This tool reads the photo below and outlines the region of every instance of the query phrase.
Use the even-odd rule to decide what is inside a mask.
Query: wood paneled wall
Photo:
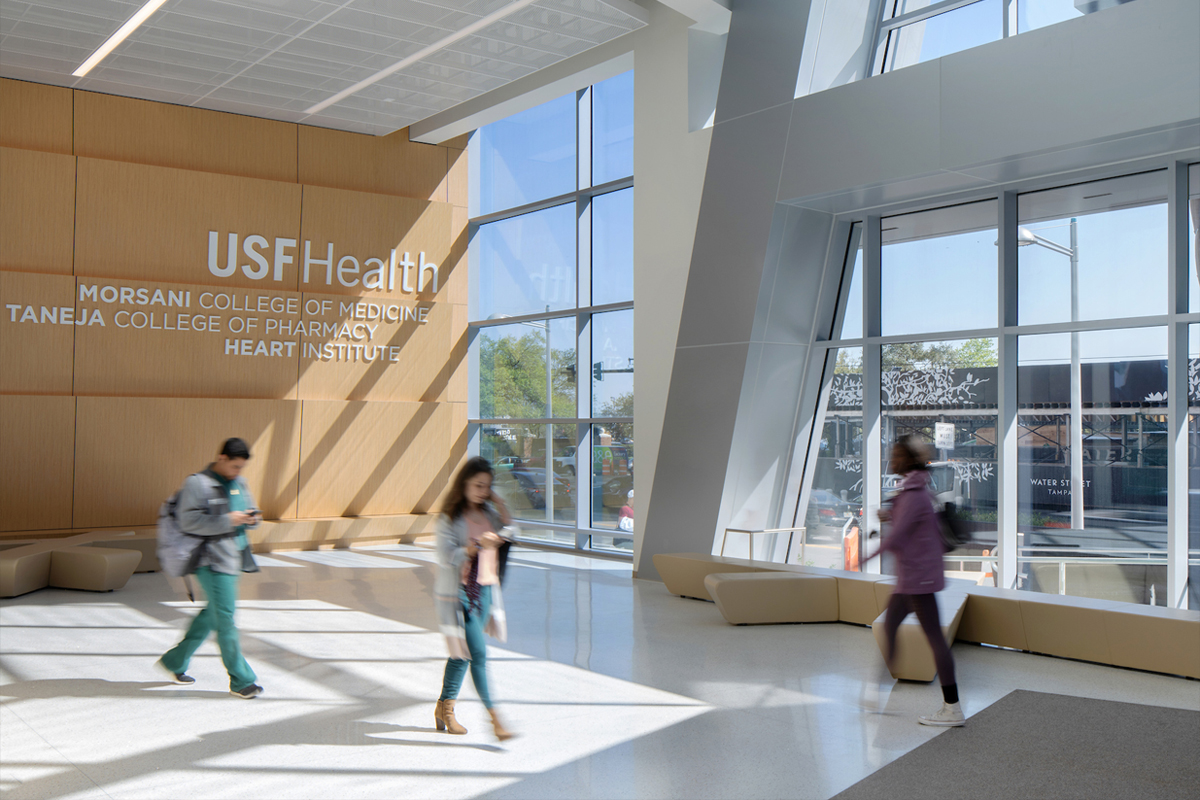
[[[437,147],[409,142],[405,131],[379,138],[0,79],[0,453],[0,537],[153,524],[159,505],[187,474],[206,465],[224,437],[241,436],[254,450],[245,473],[268,519],[322,519],[313,531],[340,517],[395,515],[406,530],[429,529],[420,519],[435,508],[452,471],[467,452],[467,183],[465,138]],[[337,541],[352,544],[354,524]],[[239,237],[230,263],[229,234]],[[289,534],[286,547],[306,545]]]

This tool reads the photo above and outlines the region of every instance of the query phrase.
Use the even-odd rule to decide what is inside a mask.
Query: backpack
[[[180,492],[176,491],[160,507],[157,525],[157,555],[163,570],[168,576],[181,577],[194,573],[199,565],[199,561],[209,538],[224,538],[192,535],[185,532],[179,527],[176,511]],[[198,473],[211,491],[214,487],[211,480]]]
[[[948,552],[965,545],[971,540],[971,534],[962,518],[957,511],[956,504],[948,500],[937,513],[938,523],[944,550]]]

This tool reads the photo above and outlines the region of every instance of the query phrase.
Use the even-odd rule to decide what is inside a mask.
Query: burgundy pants
[[[893,593],[887,607],[884,622],[884,628],[887,645],[887,659],[889,664],[893,661],[896,645],[896,634],[900,625],[909,613],[915,612],[919,622],[932,648],[940,684],[945,687],[956,684],[953,657],[940,628],[939,612],[935,594],[931,593],[910,595]]]

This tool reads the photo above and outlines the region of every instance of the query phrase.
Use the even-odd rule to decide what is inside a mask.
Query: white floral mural
[[[842,472],[846,472],[860,475],[859,479],[847,490],[850,492],[861,492],[863,488],[862,467],[862,459],[854,457],[842,457],[835,460],[835,469]]]
[[[981,483],[992,479],[995,474],[995,464],[990,462],[981,462],[958,460],[951,460],[946,462],[954,469],[959,480],[967,484]],[[862,459],[855,457],[843,457],[835,460],[834,466],[837,471],[862,475]],[[861,476],[856,483],[848,489],[852,492],[861,492],[863,483]]]
[[[951,369],[946,367],[936,367],[928,370],[916,371],[886,371],[881,374],[881,401],[887,406],[932,405],[946,405],[970,402],[977,395],[973,387],[989,382],[988,378],[976,377],[970,372],[960,381],[956,383]]]
[[[959,480],[967,484],[978,483],[991,479],[994,475],[995,464],[988,462],[975,462],[954,460],[947,462],[953,467]]]
[[[835,407],[862,407],[863,398],[863,391],[862,376],[858,374],[840,374],[835,376],[831,387],[829,405]]]

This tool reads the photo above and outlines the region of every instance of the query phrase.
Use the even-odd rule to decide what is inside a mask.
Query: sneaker
[[[251,699],[263,693],[263,688],[256,684],[252,684],[239,690],[231,690],[231,694],[246,699]]]
[[[935,713],[927,716],[923,715],[919,717],[919,723],[924,725],[946,727],[956,727],[965,725],[965,717],[962,711],[960,703],[951,704],[943,702],[941,709]]]
[[[175,684],[186,685],[190,685],[195,683],[195,679],[185,673],[176,673],[169,669],[161,660],[154,662],[158,668],[169,675],[171,679]]]

